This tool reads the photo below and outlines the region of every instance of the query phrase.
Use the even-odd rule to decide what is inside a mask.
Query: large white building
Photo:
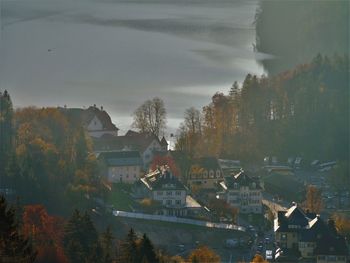
[[[104,162],[105,166],[105,174],[108,180],[109,181],[115,183],[121,182],[123,183],[127,183],[131,184],[140,179],[141,174],[142,170],[142,160],[140,155],[138,151],[113,151],[109,152],[103,152],[98,154],[98,158]]]
[[[99,108],[94,105],[86,109],[76,108],[61,108],[59,109],[71,119],[76,122],[80,122],[83,126],[89,135],[93,138],[100,138],[106,135],[114,137],[119,135],[118,134],[119,129],[113,124],[111,119],[108,113],[101,107]]]
[[[228,203],[232,206],[239,208],[240,213],[253,213],[258,214],[262,213],[262,188],[258,179],[254,177],[248,175],[245,171],[241,170],[240,172],[233,176],[225,177],[225,180],[220,183],[222,190],[221,197]]]
[[[94,139],[94,148],[95,152],[102,152],[119,150],[136,151],[140,153],[142,159],[144,171],[148,169],[154,157],[157,152],[166,152],[168,145],[164,137],[161,141],[157,136],[150,133],[140,133],[129,130],[124,136],[117,136],[105,135],[100,138]]]

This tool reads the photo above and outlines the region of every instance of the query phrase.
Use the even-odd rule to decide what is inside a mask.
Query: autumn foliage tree
[[[322,194],[321,190],[316,187],[312,185],[311,185],[307,187],[306,198],[305,202],[304,203],[305,208],[309,210],[311,212],[319,214],[322,210],[323,207]]]
[[[36,248],[38,252],[36,262],[51,262],[64,263],[68,262],[68,261],[64,253],[62,243],[64,222],[63,218],[58,217],[49,215],[46,210],[44,206],[40,205],[29,205],[25,206],[23,216],[23,231],[25,235],[31,239]]]
[[[261,255],[257,254],[257,256],[256,254],[252,260],[252,263],[267,263],[269,262],[265,260]]]
[[[166,125],[166,111],[163,100],[157,97],[156,97],[151,100],[147,100],[140,106],[136,109],[133,115],[134,118],[133,127],[137,128],[141,132],[148,132],[153,134],[158,137],[163,133]]]
[[[69,214],[73,208],[67,204],[73,203],[82,207],[86,207],[86,200],[84,196],[97,194],[100,190],[100,181],[98,177],[98,166],[95,156],[91,154],[92,150],[92,146],[89,138],[85,133],[81,124],[70,119],[65,113],[65,111],[55,108],[40,108],[29,107],[16,110],[14,115],[15,145],[15,154],[11,157],[7,170],[10,177],[13,178],[14,187],[25,202],[30,203],[41,203],[48,207],[54,207],[56,212]],[[71,203],[69,200],[75,200]]]
[[[215,253],[214,251],[209,248],[205,246],[202,246],[192,251],[188,258],[188,262],[195,263],[219,263],[220,261],[220,256]]]
[[[210,104],[203,107],[201,114],[200,138],[196,143],[196,140],[190,140],[194,131],[191,127],[198,127],[191,121],[197,118],[188,118],[188,114],[185,115],[185,123],[180,126],[177,138],[176,150],[185,151],[192,156],[215,156],[230,159],[238,159],[250,162],[260,160],[265,156],[277,156],[281,159],[286,159],[291,156],[301,156],[305,159],[317,159],[321,160],[334,159],[347,161],[349,156],[349,135],[348,86],[348,78],[349,58],[345,56],[337,56],[329,57],[318,55],[310,62],[274,76],[256,76],[248,74],[241,85],[235,84],[228,94],[218,92],[212,96]]]
[[[24,236],[18,224],[15,219],[15,211],[13,207],[9,207],[4,197],[0,196],[0,262],[17,263],[27,263],[34,262],[36,257],[36,252],[33,247],[29,239]]]
[[[216,212],[217,215],[221,217],[228,216],[230,216],[232,219],[232,223],[236,223],[237,217],[239,212],[238,208],[234,207],[233,207],[224,200],[215,198],[211,198],[209,202],[209,207],[212,211]]]

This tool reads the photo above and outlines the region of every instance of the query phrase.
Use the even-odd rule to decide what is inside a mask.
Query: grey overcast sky
[[[129,128],[132,121],[131,114],[144,100],[157,96],[164,100],[167,108],[169,133],[175,130],[181,120],[185,109],[192,106],[199,108],[208,103],[212,95],[217,91],[227,92],[234,81],[242,81],[247,73],[263,74],[263,70],[258,61],[269,56],[253,52],[255,33],[253,23],[257,1],[245,0],[228,1],[220,0],[164,0],[160,1],[140,0],[129,1],[107,0],[77,0],[73,1],[61,0],[3,0],[1,9],[0,74],[0,90],[8,89],[16,106],[51,106],[86,107],[93,104],[102,105],[111,115],[114,123],[124,132]]]

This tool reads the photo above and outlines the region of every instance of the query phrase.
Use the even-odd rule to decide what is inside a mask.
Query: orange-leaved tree
[[[37,258],[37,262],[51,262],[64,263],[68,261],[63,251],[62,243],[64,220],[59,217],[49,215],[43,205],[29,205],[25,207],[23,215],[23,230],[24,234],[32,239],[35,246],[38,252]]]

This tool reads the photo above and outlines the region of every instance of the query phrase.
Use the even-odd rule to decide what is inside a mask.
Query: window
[[[209,174],[209,178],[214,178],[214,171],[210,170]]]
[[[216,177],[219,178],[220,176],[220,171],[218,169],[216,172]]]
[[[181,200],[176,200],[176,205],[181,205]]]
[[[328,261],[336,261],[336,259],[337,257],[333,255],[329,255],[327,258]]]
[[[166,200],[166,204],[169,205],[173,204],[172,203],[172,200]]]
[[[172,191],[167,191],[166,194],[167,196],[171,196],[172,195]]]
[[[180,191],[176,191],[176,195],[181,195],[181,192]]]
[[[163,194],[163,192],[162,191],[158,191],[157,194],[158,196],[162,196]]]

